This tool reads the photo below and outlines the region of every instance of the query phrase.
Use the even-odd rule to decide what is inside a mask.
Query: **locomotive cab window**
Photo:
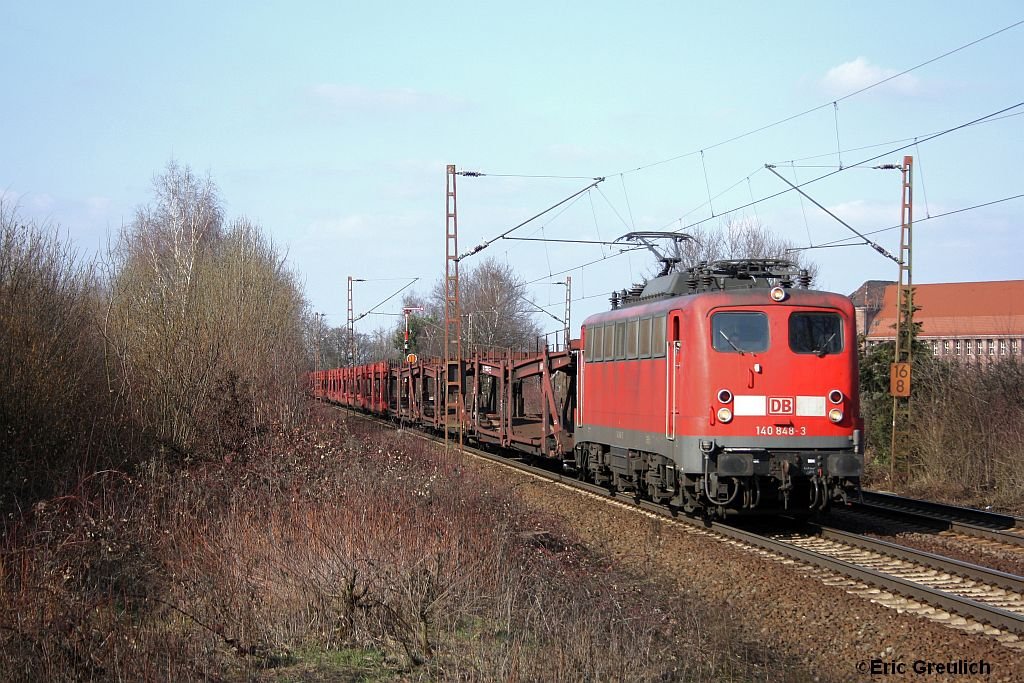
[[[769,335],[768,318],[764,313],[758,312],[719,312],[712,315],[712,344],[715,351],[734,353],[750,353],[767,351],[769,343]]]
[[[789,319],[789,344],[792,351],[796,353],[809,353],[821,356],[840,353],[843,349],[843,336],[842,319],[838,314],[832,313],[810,312],[798,312],[791,315]]]

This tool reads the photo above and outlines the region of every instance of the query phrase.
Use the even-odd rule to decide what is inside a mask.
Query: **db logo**
[[[768,397],[768,414],[775,415],[789,415],[794,413],[794,399],[790,397]]]

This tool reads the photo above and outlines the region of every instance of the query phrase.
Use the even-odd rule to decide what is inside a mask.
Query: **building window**
[[[931,348],[933,355],[938,355],[939,348],[938,345],[938,341],[934,340],[933,340],[929,343],[931,344]]]
[[[942,345],[942,351],[944,355],[948,355],[950,351],[950,341],[948,340],[943,340]]]
[[[973,341],[969,339],[965,341],[965,351],[966,355],[973,355]]]
[[[995,355],[995,340],[989,338],[988,343],[988,355],[993,356],[991,355]]]
[[[1020,340],[1014,338],[1011,342],[1011,353],[1015,354],[1019,354],[1020,344]]]
[[[962,344],[961,340],[957,339],[954,343],[954,351],[955,355],[962,355]]]
[[[999,342],[999,355],[1007,355],[1007,340],[1001,339]]]

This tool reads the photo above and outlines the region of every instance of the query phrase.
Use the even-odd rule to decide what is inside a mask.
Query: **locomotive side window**
[[[596,343],[600,341],[600,328],[595,328],[591,326],[586,328],[585,333],[586,337],[585,348],[585,357],[588,362],[599,361],[599,347]]]
[[[603,329],[603,360],[613,360],[614,356],[613,352],[614,346],[614,323],[606,325]]]
[[[791,350],[797,353],[811,353],[823,356],[842,352],[843,348],[842,320],[838,314],[832,313],[805,312],[791,314],[789,321],[789,342]]]
[[[628,359],[636,359],[638,356],[638,334],[639,320],[629,320],[626,327],[626,355]]]
[[[651,318],[644,318],[639,321],[639,330],[638,334],[639,354],[640,358],[651,358]]]
[[[762,352],[768,350],[769,340],[768,318],[764,313],[756,312],[720,312],[712,315],[712,344],[715,351],[735,353]]]
[[[664,357],[666,352],[666,320],[665,316],[659,316],[652,319],[652,357]]]
[[[625,342],[626,322],[619,322],[614,324],[614,360],[621,360],[625,359]]]

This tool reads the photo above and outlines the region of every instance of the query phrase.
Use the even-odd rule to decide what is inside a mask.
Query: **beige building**
[[[922,324],[917,339],[931,347],[935,356],[970,361],[988,362],[995,359],[1013,356],[1020,359],[1024,350],[1024,280],[923,284],[914,286],[915,322]],[[883,281],[867,281],[850,296],[856,308],[858,329],[869,345],[893,340],[895,335],[896,303],[896,283]]]

